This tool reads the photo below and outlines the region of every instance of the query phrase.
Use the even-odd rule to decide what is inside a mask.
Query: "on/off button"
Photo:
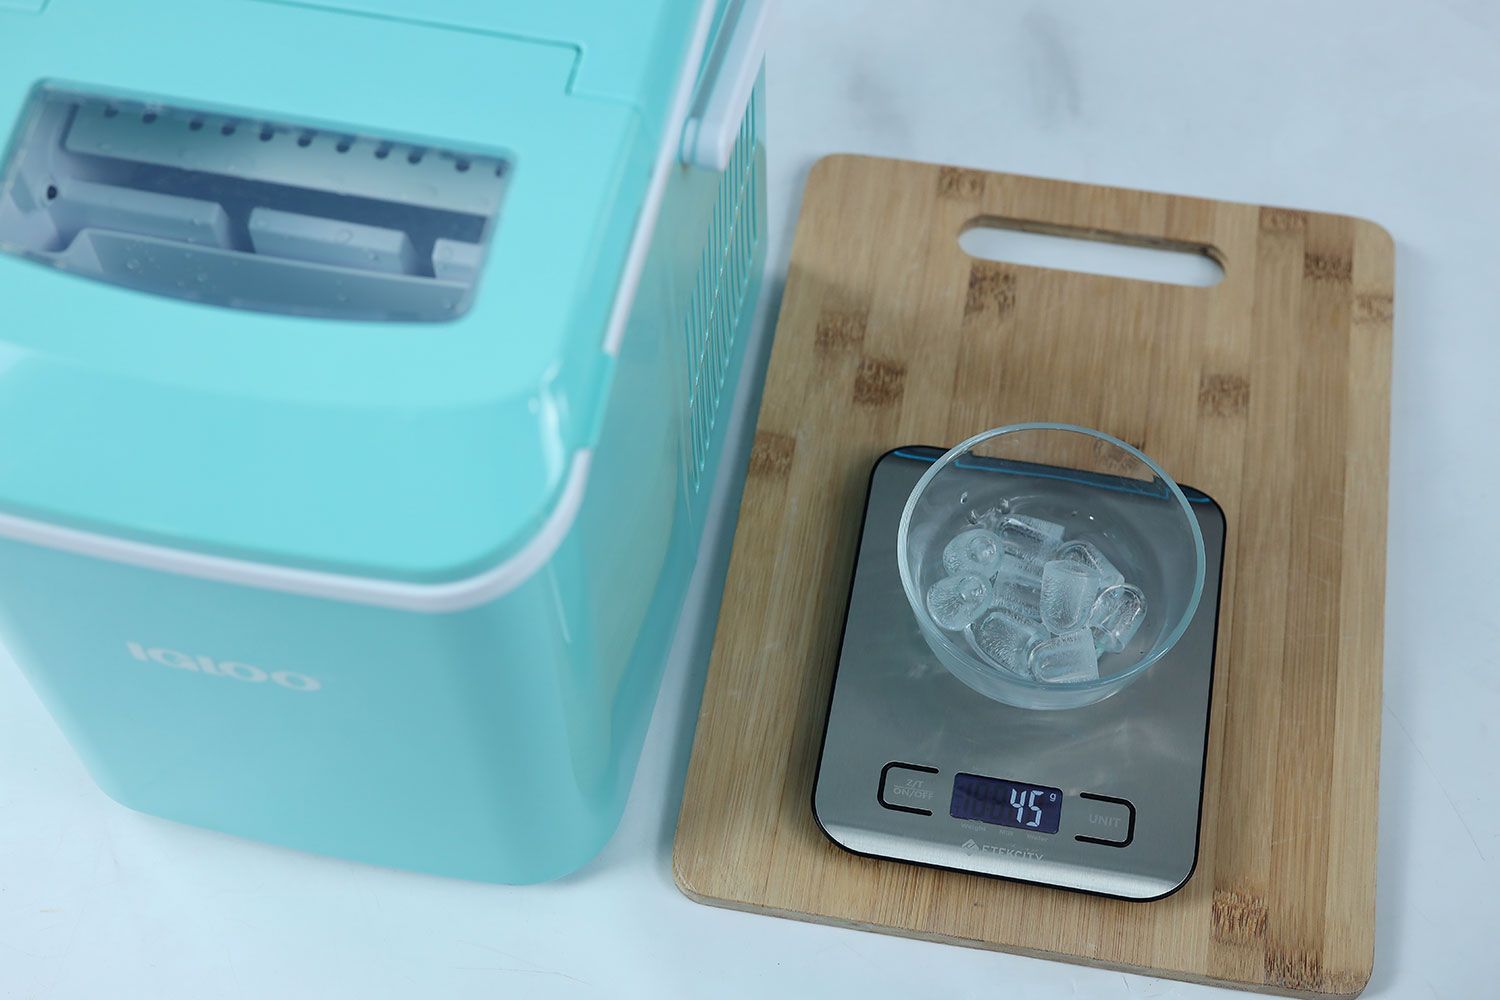
[[[922,815],[932,815],[932,806],[937,796],[937,769],[920,765],[891,762],[882,769],[877,797],[880,805],[888,809]]]

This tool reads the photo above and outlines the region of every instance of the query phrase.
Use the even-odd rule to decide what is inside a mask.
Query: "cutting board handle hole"
[[[1211,246],[1151,237],[1059,226],[993,217],[981,217],[966,225],[959,236],[960,247],[971,257],[1004,263],[1143,281],[1197,287],[1210,287],[1219,283],[1225,275],[1221,252]]]

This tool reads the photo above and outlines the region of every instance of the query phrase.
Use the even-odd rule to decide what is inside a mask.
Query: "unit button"
[[[1085,832],[1074,837],[1081,842],[1123,848],[1133,842],[1136,814],[1134,806],[1128,800],[1090,793],[1081,793],[1082,800],[1080,811]]]
[[[891,761],[882,769],[877,796],[880,805],[892,810],[930,816],[937,797],[937,768]]]

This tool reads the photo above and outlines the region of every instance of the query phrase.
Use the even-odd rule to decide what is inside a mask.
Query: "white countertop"
[[[787,0],[773,42],[770,66],[771,287],[779,290],[804,179],[813,161],[830,152],[859,152],[1363,216],[1387,226],[1398,243],[1389,588],[1381,778],[1377,955],[1368,997],[1500,997],[1500,616],[1500,544],[1486,507],[1500,501],[1500,248],[1500,8],[1485,0],[1280,0],[1243,4],[964,0]],[[527,888],[485,886],[385,871],[274,849],[126,812],[97,791],[18,672],[0,659],[0,997],[63,1000],[447,997],[1094,997],[1231,995],[1201,987],[700,907],[676,892],[669,854],[704,664],[687,635],[673,659],[623,826],[599,860],[561,883]]]

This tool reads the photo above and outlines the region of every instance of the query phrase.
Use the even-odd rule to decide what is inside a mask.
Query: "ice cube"
[[[1022,582],[1033,588],[1040,588],[1043,570],[1046,562],[1051,560],[1051,556],[1043,556],[1036,559],[1028,559],[1007,551],[1002,561],[1007,577]]]
[[[1060,525],[1033,517],[1011,514],[1004,518],[997,532],[1006,551],[1017,557],[1028,570],[1039,578],[1044,564],[1051,559],[1062,541],[1064,528]]]
[[[978,619],[988,607],[991,599],[991,588],[988,580],[976,574],[961,574],[947,577],[933,584],[928,592],[926,602],[927,608],[933,619],[941,628],[952,631],[958,631]]]
[[[1028,562],[1012,551],[1002,550],[1000,561],[996,571],[996,580],[1008,580],[1032,588],[1040,588],[1041,574],[1044,563],[1035,564]]]
[[[1090,566],[1100,574],[1100,588],[1104,589],[1124,583],[1124,576],[1099,549],[1090,542],[1082,540],[1067,541],[1059,547],[1054,558]]]
[[[1033,623],[1039,628],[1043,624],[1040,606],[1041,597],[1039,587],[1027,579],[1019,579],[1007,575],[1003,567],[995,583],[991,606],[997,608],[1006,610],[1015,615]]]
[[[1139,630],[1146,613],[1146,599],[1144,593],[1134,585],[1122,584],[1104,589],[1098,596],[1090,613],[1089,622],[1101,652],[1122,652]]]
[[[982,511],[976,509],[971,511],[969,515],[969,521],[972,525],[995,533],[999,529],[1010,510],[1010,500],[1001,500],[998,504]]]
[[[1040,642],[1031,651],[1029,661],[1032,674],[1037,680],[1050,683],[1071,683],[1099,679],[1098,658],[1093,635],[1089,628],[1079,628]]]
[[[1040,591],[1040,609],[1043,622],[1054,635],[1068,632],[1088,625],[1090,612],[1100,591],[1099,574],[1093,567],[1065,560],[1052,560],[1045,564]]]
[[[1036,643],[1047,638],[1047,633],[1036,624],[1001,607],[990,612],[966,630],[971,645],[987,660],[1005,669],[1022,676],[1029,676],[1029,651]]]
[[[945,570],[951,575],[971,573],[987,577],[992,576],[998,568],[1003,551],[999,537],[992,532],[982,528],[971,528],[960,533],[951,540],[943,551],[942,559]]]

